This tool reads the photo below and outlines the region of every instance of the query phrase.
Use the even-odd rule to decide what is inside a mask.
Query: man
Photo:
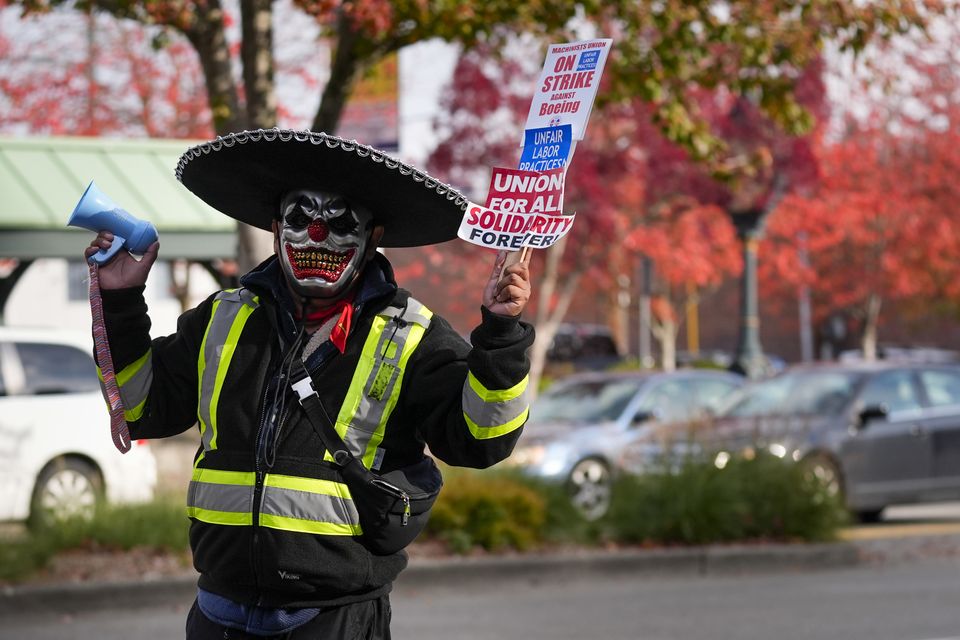
[[[373,149],[320,133],[264,130],[232,134],[186,151],[176,168],[179,180],[208,204],[241,221],[273,231],[275,255],[241,278],[240,289],[218,292],[180,317],[176,334],[151,341],[143,287],[159,248],[155,243],[138,262],[125,252],[100,269],[104,321],[132,438],[172,437],[199,423],[201,439],[187,501],[194,565],[200,574],[198,596],[187,620],[187,639],[267,637],[312,638],[389,638],[389,589],[407,562],[405,552],[377,553],[366,545],[353,502],[338,465],[289,387],[296,359],[303,363],[331,422],[354,457],[372,472],[385,473],[423,461],[425,444],[433,455],[454,466],[487,467],[509,456],[526,419],[527,349],[533,341],[533,328],[518,319],[531,294],[527,265],[520,263],[504,268],[505,255],[500,254],[482,294],[481,320],[468,345],[447,323],[396,285],[390,264],[375,248],[425,245],[455,238],[466,200],[451,188]],[[87,256],[111,244],[112,234],[102,231],[86,250]]]

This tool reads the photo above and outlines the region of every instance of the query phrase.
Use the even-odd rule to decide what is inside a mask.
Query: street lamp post
[[[728,212],[736,228],[738,237],[742,241],[744,266],[741,281],[740,323],[737,347],[730,369],[749,378],[759,378],[765,373],[766,361],[760,342],[759,328],[760,326],[757,279],[758,245],[763,233],[764,222],[769,209],[751,209],[746,211]]]

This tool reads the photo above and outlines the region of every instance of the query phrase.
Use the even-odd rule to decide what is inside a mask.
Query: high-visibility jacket
[[[242,280],[245,287],[219,292],[180,317],[176,334],[150,341],[148,319],[140,290],[104,291],[104,313],[132,438],[166,437],[198,425],[201,440],[188,493],[191,544],[200,587],[240,603],[274,607],[293,607],[340,604],[381,596],[407,563],[404,552],[385,556],[370,553],[357,539],[361,531],[350,493],[284,379],[284,356],[289,353],[293,329],[284,311],[282,273],[273,259]],[[471,335],[472,348],[442,319],[393,283],[390,265],[380,255],[369,267],[354,302],[356,314],[343,355],[326,345],[311,372],[320,399],[347,445],[367,467],[385,472],[411,464],[423,456],[425,443],[432,454],[452,465],[486,467],[510,455],[527,415],[527,350],[534,337],[530,325],[482,310],[483,320]]]

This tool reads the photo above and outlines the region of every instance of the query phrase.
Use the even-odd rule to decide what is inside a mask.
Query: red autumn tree
[[[918,316],[942,308],[945,301],[960,301],[960,218],[954,213],[960,189],[954,177],[960,167],[960,78],[957,73],[960,28],[954,24],[941,26],[952,29],[936,46],[919,51],[885,51],[881,54],[898,62],[889,71],[893,85],[903,77],[912,79],[908,97],[891,91],[864,119],[847,119],[842,140],[818,144],[817,151],[824,179],[816,193],[784,202],[770,226],[771,252],[778,256],[767,275],[769,284],[804,284],[812,289],[816,321],[838,314],[854,318],[859,324],[863,355],[869,360],[877,357],[881,309],[893,302],[900,310],[914,310]],[[806,261],[801,261],[796,239],[803,238]]]
[[[663,281],[683,295],[660,297],[670,307],[685,296],[716,285],[726,275],[740,268],[733,227],[719,208],[690,196],[691,188],[719,202],[724,190],[678,146],[668,143],[652,122],[650,108],[638,101],[605,107],[592,118],[586,139],[579,143],[566,177],[564,210],[577,213],[577,222],[568,236],[549,251],[533,251],[533,270],[537,284],[534,305],[538,339],[531,356],[535,376],[543,369],[545,353],[560,323],[573,305],[599,306],[615,330],[623,307],[616,299],[624,277],[636,271],[639,249],[653,260]],[[515,166],[519,155],[518,142],[533,80],[532,69],[525,72],[531,83],[518,82],[522,67],[505,59],[494,62],[478,50],[461,57],[443,110],[452,115],[441,124],[444,138],[431,158],[431,168],[473,188],[474,200],[483,200],[491,166]],[[443,254],[444,273],[480,268],[474,260],[478,252],[491,253],[460,243]],[[661,316],[666,352],[671,350],[677,333],[666,312]],[[651,190],[651,174],[661,181]],[[506,124],[490,127],[491,120]]]
[[[775,265],[777,274],[812,285],[818,318],[839,312],[853,317],[860,322],[863,354],[868,359],[876,358],[880,315],[884,303],[897,302],[903,307],[934,309],[940,299],[960,299],[960,224],[954,211],[960,192],[953,177],[960,168],[960,137],[950,132],[929,131],[920,136],[894,136],[886,131],[863,131],[822,149],[823,185],[815,196],[785,203],[770,234],[783,245],[803,234],[810,266],[797,267],[797,251],[784,248],[781,261]]]
[[[207,137],[213,129],[198,65],[190,47],[185,41],[174,41],[157,52],[152,41],[158,32],[133,22],[120,22],[105,16],[88,15],[81,21],[70,15],[54,14],[20,22],[0,21],[0,53],[4,62],[0,65],[0,131],[55,135],[122,135],[134,137]]]
[[[872,37],[901,32],[925,23],[928,15],[941,10],[940,0],[905,3],[894,0],[879,0],[866,6],[849,0],[806,6],[800,11],[791,0],[758,3],[751,0],[723,3],[682,1],[626,3],[573,3],[557,0],[532,3],[504,2],[465,3],[436,0],[401,2],[386,0],[296,0],[296,6],[313,18],[321,36],[330,40],[333,53],[311,128],[334,133],[356,82],[375,65],[404,46],[435,37],[464,44],[493,43],[496,48],[518,33],[543,38],[570,39],[571,31],[591,26],[623,43],[610,65],[611,99],[628,99],[638,95],[653,104],[657,121],[670,138],[704,159],[721,147],[690,108],[687,89],[692,86],[713,86],[727,81],[738,94],[755,93],[764,112],[794,131],[806,128],[810,117],[799,108],[792,92],[793,74],[816,56],[826,40],[834,40],[842,50],[860,50]],[[102,11],[119,18],[161,27],[185,37],[199,57],[215,131],[221,134],[242,129],[277,126],[278,113],[274,48],[274,12],[285,5],[267,0],[239,0],[239,42],[231,42],[230,15],[221,0],[80,0],[0,0],[0,9],[14,4],[29,14],[60,10]],[[251,267],[264,252],[263,241],[248,226],[240,227],[240,263]]]

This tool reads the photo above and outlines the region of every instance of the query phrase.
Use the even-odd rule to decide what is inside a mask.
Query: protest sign
[[[553,245],[569,231],[574,221],[575,215],[557,215],[542,213],[518,213],[499,211],[468,202],[467,212],[462,221],[458,233],[459,237],[472,243],[494,249],[518,251],[525,247],[546,248]]]
[[[569,159],[573,142],[571,125],[567,124],[562,126],[531,129],[526,130],[522,153],[518,167],[527,171],[546,171],[565,167]]]
[[[536,129],[571,124],[574,140],[583,139],[587,123],[597,91],[601,75],[612,43],[612,39],[599,39],[588,41],[550,45],[524,129]]]
[[[522,251],[519,259],[524,260],[528,247],[547,248],[562,238],[573,225],[575,215],[562,216],[563,191],[566,169],[578,140],[582,139],[612,40],[599,39],[588,41],[550,45],[526,124],[519,169],[493,168],[485,207],[470,202],[457,234],[460,238],[477,245],[499,250]]]
[[[544,172],[535,172],[495,167],[492,173],[486,204],[488,208],[505,212],[530,213],[536,212],[547,213],[561,213],[562,205],[565,170],[562,168]]]

